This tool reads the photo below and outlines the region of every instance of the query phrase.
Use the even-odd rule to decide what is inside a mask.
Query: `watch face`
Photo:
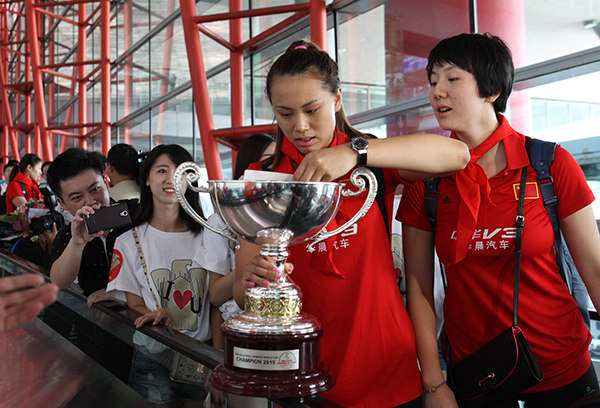
[[[352,147],[356,150],[362,150],[367,148],[368,147],[368,143],[364,138],[360,137],[357,137],[352,139]]]

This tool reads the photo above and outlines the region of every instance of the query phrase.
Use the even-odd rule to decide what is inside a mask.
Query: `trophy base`
[[[224,363],[215,369],[211,378],[212,386],[225,392],[249,396],[272,398],[285,398],[309,396],[325,391],[333,387],[334,382],[326,367],[320,363],[320,340],[322,330],[314,318],[303,313],[285,323],[276,324],[249,316],[244,312],[230,318],[221,328],[225,342],[225,356]]]
[[[243,372],[230,369],[221,364],[215,368],[211,377],[211,385],[216,388],[225,392],[235,394],[254,397],[277,398],[286,398],[310,396],[325,391],[333,387],[333,380],[327,369],[323,365],[318,372],[306,374],[257,373]]]

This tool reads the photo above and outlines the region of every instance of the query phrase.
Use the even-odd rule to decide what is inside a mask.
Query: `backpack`
[[[531,165],[535,170],[538,176],[537,182],[554,232],[556,259],[560,274],[577,304],[586,326],[590,329],[590,318],[588,308],[588,294],[582,279],[576,268],[561,231],[557,210],[558,200],[553,185],[553,180],[550,173],[550,168],[554,160],[556,143],[526,137],[526,148]],[[434,230],[436,226],[437,205],[439,178],[424,180],[426,190],[424,195],[428,218]]]

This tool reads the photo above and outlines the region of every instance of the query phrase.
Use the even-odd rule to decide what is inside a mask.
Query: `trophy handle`
[[[227,228],[219,229],[209,224],[205,218],[196,213],[187,200],[184,194],[185,190],[182,187],[182,179],[185,177],[187,188],[198,193],[211,193],[208,184],[208,180],[201,180],[201,168],[196,164],[192,162],[184,162],[178,166],[174,174],[173,179],[175,194],[185,212],[205,228],[210,230],[234,242],[236,246],[236,251],[241,246],[235,235]],[[198,187],[192,184],[198,182]]]
[[[328,233],[325,226],[316,236],[312,238],[312,242],[307,246],[309,252],[313,252],[315,250],[314,246],[318,243],[327,239],[345,230],[355,223],[366,214],[372,205],[376,198],[378,187],[377,179],[376,178],[372,171],[365,167],[361,167],[354,170],[351,175],[350,180],[354,186],[358,188],[358,190],[354,191],[347,189],[342,190],[342,197],[353,197],[362,193],[365,188],[365,179],[369,180],[369,188],[366,200],[365,201],[359,211],[347,222],[333,231]]]

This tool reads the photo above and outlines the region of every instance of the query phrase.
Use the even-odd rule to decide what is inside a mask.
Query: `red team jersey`
[[[26,175],[22,172],[18,172],[14,179],[8,185],[6,192],[6,198],[7,214],[9,214],[16,209],[12,199],[19,196],[23,197],[23,189],[18,182],[22,183],[25,189],[26,195],[24,197],[26,201],[35,200],[39,200],[43,198],[37,184],[34,182]]]
[[[453,363],[462,360],[511,325],[513,306],[515,223],[521,168],[529,163],[524,136],[510,129],[511,133],[504,139],[507,162],[506,168],[490,179],[490,201],[482,200],[476,227],[466,258],[453,265],[446,266],[447,289],[444,307],[445,326],[451,347]],[[591,338],[574,300],[560,276],[556,262],[554,244],[554,233],[537,184],[537,172],[529,165],[527,172],[519,299],[519,325],[523,330],[543,370],[544,381],[528,391],[543,391],[564,386],[581,377],[590,366],[590,357],[588,349]],[[558,216],[562,219],[589,205],[594,199],[579,165],[567,151],[557,146],[551,173],[558,198]],[[454,252],[459,201],[458,189],[452,177],[444,177],[439,185],[435,242],[439,257],[445,265],[449,264]],[[423,181],[405,187],[397,216],[398,220],[419,229],[431,231],[432,227],[427,218]],[[505,132],[508,121],[503,119],[501,126]]]
[[[307,252],[307,243],[290,247],[288,261],[294,265],[294,271],[291,277],[301,288],[303,295],[303,311],[316,316],[322,325],[324,333],[320,343],[322,360],[331,371],[336,381],[335,387],[322,396],[344,407],[390,407],[403,404],[416,398],[423,392],[417,362],[414,332],[399,291],[395,274],[390,241],[381,212],[376,201],[365,216],[345,231],[317,245],[314,253]],[[354,215],[362,205],[366,196],[366,191],[357,197],[344,197],[334,220],[326,227],[330,231],[342,225]],[[396,171],[384,169],[386,205],[391,212],[395,188],[401,181]],[[274,170],[278,172],[293,173],[294,169],[286,157]],[[332,146],[348,142],[347,135],[337,132]],[[350,173],[336,181],[352,186],[349,180]],[[296,149],[286,139],[283,150]],[[253,164],[251,168],[260,169],[260,164]]]

